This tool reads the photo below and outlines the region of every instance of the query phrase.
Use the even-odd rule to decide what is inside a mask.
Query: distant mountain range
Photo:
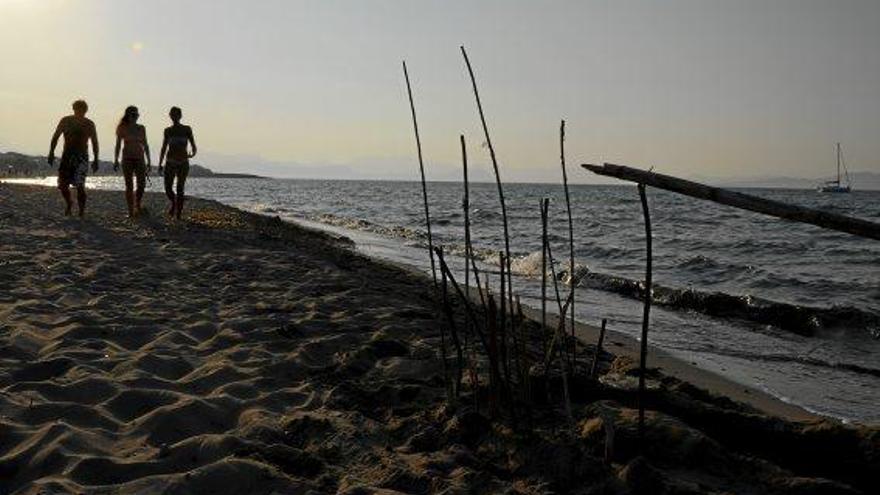
[[[49,167],[45,156],[34,156],[13,152],[0,152],[0,177],[14,178],[39,177],[55,174],[57,169],[57,160],[55,165]],[[191,164],[189,177],[218,178],[258,178],[259,176],[250,174],[230,173],[218,173],[197,164]],[[102,176],[115,175],[122,172],[114,172],[112,162],[100,161],[98,171],[94,175]],[[152,169],[152,174],[158,174],[155,165]]]
[[[216,172],[206,167],[195,164],[191,165],[190,176],[210,178],[237,178],[280,177],[324,179],[411,180],[417,180],[416,174],[402,174],[401,170],[406,166],[411,167],[412,163],[399,163],[393,160],[375,160],[359,167],[333,164],[309,165],[270,162],[256,156],[236,156],[214,155],[207,153],[204,158],[222,170],[247,169],[263,175],[222,172]],[[738,178],[696,177],[697,181],[722,187],[735,188],[766,188],[815,189],[817,185],[832,178],[762,177]],[[13,152],[0,152],[0,177],[27,177],[51,175],[55,174],[55,167],[48,167],[45,156],[34,156]],[[863,171],[850,173],[853,190],[880,190],[880,173]],[[459,171],[435,166],[429,180],[459,180]],[[475,168],[471,173],[471,180],[475,182],[495,180],[488,171]],[[98,175],[114,175],[111,162],[102,161]],[[620,184],[619,181],[590,177],[592,182]],[[536,181],[540,183],[540,177],[536,176]]]
[[[829,176],[825,178],[808,179],[791,177],[760,177],[744,179],[723,179],[712,181],[713,183],[723,187],[768,188],[809,189],[815,189],[819,184],[835,178]],[[851,183],[854,191],[863,190],[880,190],[880,173],[862,171],[849,173]]]

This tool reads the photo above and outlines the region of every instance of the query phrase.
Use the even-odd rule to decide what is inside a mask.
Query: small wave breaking
[[[716,317],[741,319],[771,326],[805,336],[815,336],[821,329],[853,328],[866,330],[871,337],[878,338],[880,330],[880,316],[851,306],[833,306],[829,308],[819,308],[773,301],[749,295],[733,295],[720,292],[705,292],[690,288],[682,289],[654,285],[652,289],[652,300],[654,304],[675,309],[694,311]],[[598,273],[587,269],[575,274],[578,286],[607,291],[631,298],[640,300],[644,299],[645,287],[643,282],[613,275]]]

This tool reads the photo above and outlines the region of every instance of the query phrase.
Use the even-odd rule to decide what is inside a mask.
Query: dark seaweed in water
[[[880,325],[880,316],[853,307],[835,306],[828,308],[819,308],[776,302],[748,295],[736,296],[720,292],[705,292],[692,289],[678,289],[655,285],[652,292],[652,303],[676,309],[697,311],[714,317],[737,318],[763,324],[769,325],[804,336],[814,336],[820,329],[847,328],[868,329],[873,337],[877,338],[876,330]],[[645,289],[643,282],[622,277],[589,271],[585,271],[577,282],[579,286],[608,291],[632,298],[643,300]]]

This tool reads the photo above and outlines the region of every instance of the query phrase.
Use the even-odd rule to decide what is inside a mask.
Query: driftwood
[[[602,166],[586,164],[581,166],[599,175],[612,177],[648,185],[693,197],[797,222],[805,223],[862,237],[880,240],[880,224],[861,219],[783,203],[725,189],[706,185],[666,175],[624,166],[606,163]]]
[[[406,62],[404,60],[403,66],[413,123],[419,164],[424,205],[426,226],[428,239],[428,248],[430,259],[433,282],[436,290],[437,285],[437,275],[435,265],[430,218],[425,175],[421,144],[412,92],[407,70]]]
[[[639,421],[639,434],[640,446],[644,446],[644,412],[646,363],[648,348],[648,338],[649,320],[652,298],[652,240],[650,216],[646,194],[645,185],[640,183],[638,187],[644,218],[646,241],[646,267],[644,301],[641,340],[638,399]]]

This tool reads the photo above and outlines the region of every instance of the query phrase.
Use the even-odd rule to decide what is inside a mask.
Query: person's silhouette
[[[161,174],[167,150],[167,161],[163,175],[166,194],[171,202],[168,214],[180,220],[181,217],[185,194],[185,182],[189,172],[189,158],[196,156],[197,150],[191,127],[179,123],[182,117],[182,110],[175,106],[170,109],[169,116],[174,124],[165,129],[163,142],[160,154],[159,169]],[[191,145],[192,153],[188,153],[187,144]],[[175,177],[177,179],[176,192],[174,186]]]
[[[94,158],[92,165],[92,171],[98,171],[98,163],[99,147],[94,123],[84,115],[88,112],[88,104],[82,100],[76,100],[72,105],[74,114],[64,117],[60,120],[52,137],[47,161],[50,166],[54,164],[55,157],[54,153],[60,136],[64,135],[64,143],[62,155],[58,170],[58,186],[66,203],[65,215],[71,215],[72,204],[70,186],[76,187],[78,208],[80,217],[84,215],[86,202],[85,180],[88,173],[88,142],[91,141]]]
[[[114,171],[118,169],[120,149],[122,144],[122,164],[125,186],[125,193],[129,217],[133,218],[141,213],[141,205],[145,187],[145,178],[151,165],[151,156],[144,126],[137,124],[139,113],[136,106],[128,106],[116,129],[116,141],[114,157]],[[135,194],[133,181],[136,177],[137,187]]]

